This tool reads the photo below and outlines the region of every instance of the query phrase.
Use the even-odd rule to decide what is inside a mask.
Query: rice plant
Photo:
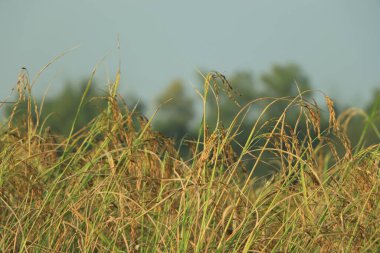
[[[31,93],[32,89],[27,77],[23,74],[18,84],[18,101],[14,102],[11,118],[2,126],[0,139],[0,251],[5,252],[380,252],[380,174],[379,169],[380,153],[379,144],[354,149],[346,133],[346,118],[335,114],[333,101],[326,95],[326,104],[329,110],[329,128],[321,129],[320,109],[312,103],[303,99],[302,92],[295,98],[259,99],[243,105],[230,126],[225,127],[217,122],[208,122],[206,116],[209,112],[206,103],[209,98],[218,101],[220,92],[226,92],[234,102],[237,95],[225,77],[217,73],[210,73],[204,77],[203,90],[197,91],[203,103],[203,118],[196,140],[183,142],[191,152],[190,159],[183,158],[173,140],[153,130],[151,123],[155,115],[146,118],[124,105],[117,92],[121,76],[118,72],[106,98],[107,108],[84,128],[76,131],[74,121],[69,137],[58,137],[46,127]],[[251,123],[251,129],[244,143],[234,141],[241,131],[240,127],[251,107],[263,101],[267,102],[257,120]],[[265,114],[278,102],[289,104],[278,118],[268,119]],[[260,178],[254,176],[255,170],[264,166],[276,168],[277,172],[268,177]],[[27,101],[27,112],[19,116],[20,121],[15,125],[13,118],[20,103]],[[296,124],[290,125],[287,119],[290,113],[298,115]],[[83,102],[92,83],[91,77],[83,95]],[[78,105],[77,116],[83,106],[82,102]],[[239,153],[234,147],[239,144]]]

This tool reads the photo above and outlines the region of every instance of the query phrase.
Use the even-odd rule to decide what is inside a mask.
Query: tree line
[[[218,120],[222,126],[228,127],[243,106],[252,101],[257,100],[249,112],[244,114],[244,119],[240,126],[241,131],[236,139],[242,142],[246,139],[253,122],[257,120],[262,110],[270,103],[277,99],[279,99],[268,108],[263,119],[269,121],[278,118],[287,107],[291,98],[301,95],[304,99],[313,101],[315,93],[308,77],[298,65],[290,63],[282,65],[273,65],[271,69],[257,77],[248,71],[240,71],[227,78],[220,74],[215,73],[218,77],[210,87],[214,87],[205,103],[208,111],[206,119],[210,128],[215,127]],[[196,98],[186,90],[185,84],[180,80],[174,80],[164,91],[155,98],[155,104],[159,110],[153,121],[153,128],[169,137],[174,138],[179,146],[185,138],[197,138],[201,109],[197,108]],[[61,93],[54,97],[44,99],[40,118],[45,119],[44,126],[49,126],[53,132],[65,136],[69,133],[86,85],[88,80],[83,80],[80,84],[67,83]],[[349,135],[354,142],[358,142],[360,138],[365,138],[365,143],[369,145],[379,140],[379,125],[380,89],[373,92],[373,97],[362,110],[373,117],[354,117],[351,121]],[[79,112],[75,130],[80,130],[107,107],[107,92],[94,84],[90,88],[85,99],[83,109]],[[135,96],[128,96],[124,98],[127,107],[134,110],[136,114],[144,115],[146,108],[145,104]],[[287,120],[289,125],[294,125],[297,120],[297,110],[289,109]],[[322,128],[328,124],[327,114],[322,114]],[[204,76],[199,75],[199,89],[202,93]],[[12,106],[7,106],[4,112],[9,116],[12,112]],[[364,137],[361,130],[366,124],[370,126]],[[27,104],[19,105],[19,114],[26,109]],[[338,104],[335,108],[338,112],[346,109]],[[41,104],[43,99],[39,99],[36,104]]]

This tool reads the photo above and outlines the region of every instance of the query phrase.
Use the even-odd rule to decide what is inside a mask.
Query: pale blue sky
[[[97,77],[101,84],[105,82],[107,74],[112,78],[119,62],[116,47],[116,37],[120,34],[123,83],[121,89],[122,93],[135,92],[147,100],[153,97],[175,78],[182,78],[188,86],[194,85],[196,69],[206,69],[218,70],[228,76],[238,70],[247,70],[257,74],[269,69],[273,63],[295,62],[301,66],[311,79],[314,88],[322,90],[345,103],[362,104],[376,86],[380,87],[380,0],[314,0],[291,0],[203,1],[199,0],[187,1],[138,1],[116,0],[99,1],[89,0],[35,0],[31,1],[9,0],[0,0],[0,99],[5,98],[16,81],[19,70],[23,65],[28,68],[31,78],[50,60],[67,49],[80,45],[78,49],[67,55],[47,69],[36,86],[36,93],[41,94],[52,81],[52,93],[56,92],[65,80],[76,80],[89,75],[96,63],[111,50],[111,54],[100,67]]]

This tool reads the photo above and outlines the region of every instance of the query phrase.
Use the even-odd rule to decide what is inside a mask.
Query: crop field
[[[250,122],[250,129],[244,141],[235,141],[241,132],[240,126],[250,107],[265,100],[259,99],[240,106],[240,110],[228,127],[220,124],[216,116],[216,122],[209,123],[206,116],[211,113],[206,105],[209,99],[218,102],[220,94],[224,93],[234,101],[233,88],[223,76],[213,73],[204,76],[203,89],[197,90],[202,102],[202,118],[196,138],[182,141],[179,145],[153,128],[154,113],[147,118],[127,106],[117,92],[121,76],[119,71],[103,99],[108,106],[82,129],[75,129],[76,119],[68,136],[57,135],[46,124],[46,118],[40,117],[43,107],[35,103],[31,85],[26,78],[19,78],[17,100],[12,105],[11,115],[2,124],[0,135],[0,252],[252,252],[380,252],[380,246],[380,158],[379,131],[370,121],[378,116],[378,111],[364,116],[367,120],[360,131],[365,135],[370,129],[375,133],[372,145],[365,145],[364,137],[354,144],[346,133],[350,120],[357,111],[350,110],[337,114],[332,100],[325,95],[325,111],[328,115],[327,127],[322,127],[320,108],[303,97],[302,91],[296,97],[265,99],[267,103],[260,112],[257,120]],[[288,104],[277,118],[268,119],[264,115],[278,102]],[[91,77],[76,112],[77,116],[82,109],[92,81]],[[256,171],[271,167],[276,171],[259,177]],[[291,126],[287,120],[290,114],[297,117]],[[19,110],[21,104],[26,104],[26,110]]]

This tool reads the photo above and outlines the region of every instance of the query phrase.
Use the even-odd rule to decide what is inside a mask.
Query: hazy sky
[[[41,95],[51,81],[53,91],[58,90],[65,80],[78,80],[89,75],[92,69],[103,56],[110,54],[100,66],[97,78],[102,86],[108,76],[112,79],[118,65],[117,34],[120,38],[123,83],[121,89],[122,93],[134,92],[146,99],[154,97],[174,78],[182,78],[187,86],[194,86],[197,69],[210,69],[220,71],[228,77],[237,70],[248,70],[257,75],[268,70],[273,63],[295,62],[300,65],[311,79],[314,88],[322,90],[344,102],[361,104],[370,96],[373,88],[380,87],[380,0],[295,0],[203,1],[199,0],[185,1],[142,1],[112,0],[105,1],[85,0],[35,0],[31,1],[9,0],[0,0],[0,100],[8,95],[11,88],[16,83],[18,72],[22,66],[27,66],[31,78],[53,58],[69,48],[80,45],[78,49],[68,54],[48,68],[37,83],[35,91]]]

